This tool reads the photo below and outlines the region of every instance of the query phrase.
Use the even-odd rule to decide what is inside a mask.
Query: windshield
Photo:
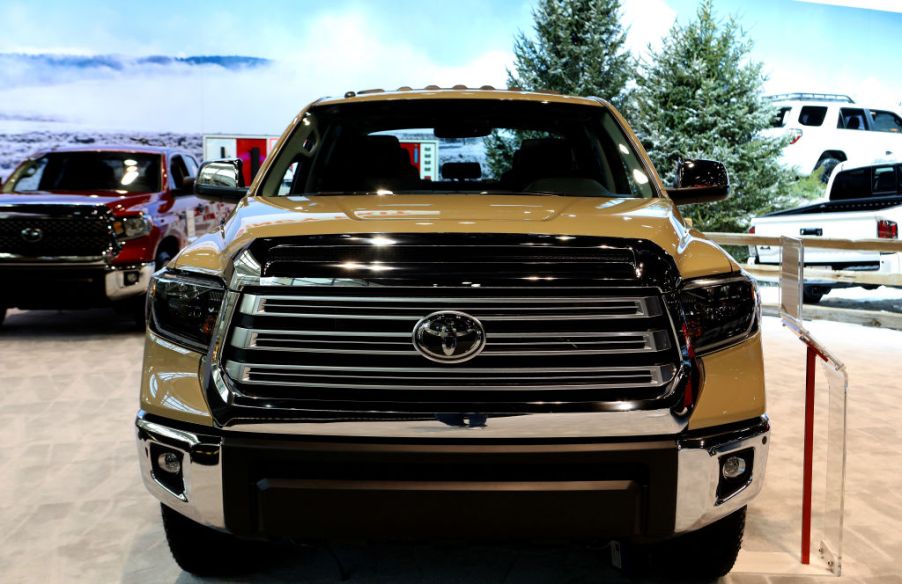
[[[645,167],[607,107],[494,99],[490,100],[405,100],[347,103],[314,107],[304,117],[273,164],[260,192],[265,196],[308,194],[386,193],[523,193],[640,198],[655,196]]]
[[[55,152],[29,161],[15,172],[5,186],[4,192],[55,191],[115,191],[123,193],[156,192],[160,190],[161,176],[160,155],[156,154],[121,152]]]

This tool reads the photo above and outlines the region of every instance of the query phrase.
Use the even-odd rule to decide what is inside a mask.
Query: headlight
[[[156,274],[151,282],[148,293],[148,319],[152,329],[163,337],[193,349],[203,351],[207,350],[225,293],[224,286],[218,280],[168,271],[163,271]]]
[[[121,217],[117,217],[113,224],[113,229],[117,238],[121,240],[128,240],[149,235],[153,227],[152,219],[144,213],[136,215]]]
[[[680,298],[686,320],[686,333],[697,353],[718,349],[748,337],[757,328],[760,306],[757,289],[753,280],[745,274],[720,277],[691,280],[684,284]]]

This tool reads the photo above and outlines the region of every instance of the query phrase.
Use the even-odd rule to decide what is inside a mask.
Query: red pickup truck
[[[8,308],[37,309],[82,308],[113,305],[143,322],[143,299],[151,275],[195,237],[219,225],[233,205],[207,201],[192,194],[198,163],[190,153],[169,148],[134,146],[91,147],[69,147],[37,152],[17,167],[0,190],[0,324]]]

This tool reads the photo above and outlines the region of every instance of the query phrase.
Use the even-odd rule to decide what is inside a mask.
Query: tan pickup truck
[[[512,91],[427,89],[361,93],[317,101],[300,112],[248,189],[243,185],[240,160],[207,162],[199,172],[195,190],[202,197],[240,202],[223,226],[190,244],[151,281],[137,439],[144,483],[162,503],[163,521],[174,558],[187,571],[208,575],[249,567],[261,540],[414,539],[562,539],[619,541],[625,563],[675,574],[719,575],[730,571],[741,543],[746,506],[763,486],[768,440],[757,289],[730,256],[685,223],[676,206],[725,198],[730,187],[722,164],[703,160],[681,162],[678,187],[666,191],[646,154],[620,114],[604,100]],[[438,172],[425,178],[416,155],[427,151]]]

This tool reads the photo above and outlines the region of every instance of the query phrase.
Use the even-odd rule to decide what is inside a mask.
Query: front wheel
[[[708,581],[725,576],[733,568],[743,541],[746,513],[746,508],[744,507],[730,515],[697,531],[681,535],[667,541],[651,544],[627,546],[628,563],[624,563],[624,569],[636,576],[648,574],[669,578],[684,579],[697,579]]]
[[[155,257],[155,269],[158,270],[166,266],[173,256],[169,251],[163,249],[158,251]]]
[[[829,292],[829,288],[821,286],[805,285],[803,287],[803,304],[817,304],[822,300],[823,296]]]
[[[815,173],[820,172],[820,181],[826,185],[829,181],[830,178],[836,167],[841,161],[835,158],[828,157],[826,158],[821,158],[817,163],[813,171]]]
[[[201,577],[208,576],[226,576],[245,573],[253,569],[255,562],[258,558],[261,544],[254,542],[243,542],[233,536],[199,524],[185,517],[166,506],[161,504],[163,526],[171,554],[181,569]]]

